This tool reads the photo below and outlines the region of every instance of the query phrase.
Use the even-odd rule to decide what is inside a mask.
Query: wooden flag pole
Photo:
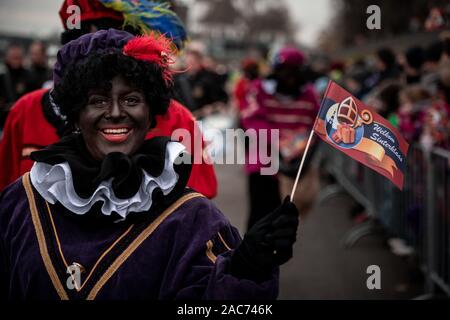
[[[294,195],[296,190],[299,179],[304,163],[307,153],[309,149],[310,144],[314,133],[314,126],[313,129],[312,129],[306,145],[305,151],[304,152],[302,158],[297,174],[291,193],[290,197],[290,201],[293,202]]]

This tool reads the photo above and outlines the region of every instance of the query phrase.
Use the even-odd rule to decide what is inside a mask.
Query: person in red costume
[[[32,168],[33,162],[29,157],[30,153],[43,148],[58,141],[64,132],[64,122],[61,118],[58,110],[53,107],[50,101],[48,89],[40,89],[25,95],[17,101],[11,109],[6,121],[0,146],[0,191]],[[60,16],[65,30],[62,34],[61,39],[63,44],[82,35],[99,29],[120,28],[124,25],[124,18],[122,13],[104,6],[99,0],[65,0],[60,11]],[[191,136],[191,141],[183,141],[191,153],[203,153],[202,137],[191,113],[183,105],[172,99],[167,114],[156,117],[157,125],[147,133],[147,138],[158,136],[170,136],[174,130],[182,128],[188,130]],[[210,198],[214,198],[217,193],[217,182],[213,166],[204,161],[200,164],[193,164],[188,186]],[[68,17],[67,8],[71,5],[78,5],[81,10],[81,28],[68,30],[66,22]],[[136,34],[142,31],[125,26],[123,28]],[[197,158],[203,159],[203,155]]]
[[[239,112],[243,112],[247,104],[247,96],[250,90],[252,81],[258,79],[260,75],[258,62],[251,58],[245,58],[241,63],[241,67],[242,75],[237,82],[234,89],[234,96],[236,100],[236,103],[239,109]]]

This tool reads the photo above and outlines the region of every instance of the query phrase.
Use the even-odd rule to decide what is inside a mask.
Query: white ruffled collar
[[[138,191],[135,195],[128,199],[121,199],[116,197],[112,189],[112,178],[101,183],[89,198],[82,198],[76,193],[74,188],[72,174],[69,164],[65,162],[54,165],[47,164],[42,162],[36,162],[33,166],[30,173],[31,182],[39,194],[48,202],[52,204],[59,202],[70,211],[78,215],[83,215],[87,213],[97,201],[103,202],[101,209],[102,214],[109,216],[115,212],[125,219],[130,212],[141,212],[148,211],[152,205],[152,193],[158,186],[164,195],[169,194],[175,187],[179,178],[173,166],[175,160],[186,148],[180,143],[171,141],[167,143],[164,167],[162,174],[157,177],[153,177],[143,170],[143,178]]]

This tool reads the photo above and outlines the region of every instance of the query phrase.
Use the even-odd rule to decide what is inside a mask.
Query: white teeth
[[[102,131],[106,134],[122,134],[130,132],[128,128],[120,128],[118,129],[103,129]]]

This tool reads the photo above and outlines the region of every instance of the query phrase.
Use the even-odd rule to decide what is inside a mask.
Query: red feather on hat
[[[170,65],[174,63],[172,57],[175,53],[174,46],[170,40],[163,35],[148,34],[150,35],[138,36],[130,40],[123,48],[123,54],[139,60],[142,60],[157,64],[162,68],[164,81],[168,84],[172,83],[173,79],[173,72],[170,68]]]

